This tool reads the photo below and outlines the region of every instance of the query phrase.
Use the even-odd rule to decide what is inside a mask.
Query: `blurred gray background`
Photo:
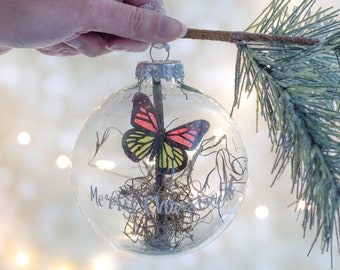
[[[32,50],[14,50],[0,57],[0,269],[68,270],[173,269],[180,270],[199,269],[257,269],[262,270],[307,269],[311,270],[330,269],[330,253],[321,255],[318,242],[308,258],[307,254],[314,239],[315,231],[308,232],[304,240],[301,222],[290,205],[296,200],[292,193],[289,169],[271,189],[273,178],[271,170],[275,154],[271,153],[271,147],[266,124],[260,118],[258,134],[255,128],[255,95],[243,99],[241,108],[233,114],[243,133],[248,150],[250,182],[245,201],[233,223],[217,240],[199,251],[183,256],[164,258],[141,257],[125,254],[111,247],[96,235],[77,207],[70,180],[68,161],[77,133],[88,114],[108,95],[135,82],[134,71],[136,62],[149,59],[148,53],[131,53],[117,52],[93,59],[82,56],[63,58],[46,56]],[[234,69],[236,50],[235,45],[206,41],[179,40],[171,43],[171,59],[183,60],[186,75],[185,82],[211,95],[230,111],[233,100]],[[244,30],[271,1],[267,0],[217,0],[213,1],[181,0],[167,0],[166,5],[170,14],[184,22],[188,27],[227,30]],[[339,0],[317,0],[317,6],[340,8]],[[334,268],[340,267],[340,258],[334,245]],[[260,216],[258,209],[268,210],[268,215]]]

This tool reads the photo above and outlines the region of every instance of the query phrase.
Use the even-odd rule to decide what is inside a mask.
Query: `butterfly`
[[[155,157],[158,164],[156,164],[158,171],[163,174],[173,174],[182,170],[187,166],[188,158],[186,150],[193,150],[200,142],[208,130],[210,126],[209,122],[205,120],[196,120],[177,127],[168,131],[164,129],[154,106],[148,96],[138,91],[132,99],[133,103],[131,118],[131,124],[133,128],[125,132],[122,138],[122,147],[127,157],[134,162],[138,162],[149,156],[149,160],[153,161]]]

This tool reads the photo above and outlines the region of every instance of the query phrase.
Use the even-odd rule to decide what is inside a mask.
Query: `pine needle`
[[[301,211],[303,218],[302,224],[305,232],[309,229],[316,227],[316,236],[312,246],[320,239],[322,252],[330,250],[332,255],[333,238],[335,237],[339,248],[340,212],[340,118],[339,110],[340,98],[340,22],[336,19],[340,11],[331,9],[319,9],[313,12],[315,0],[305,0],[290,12],[289,0],[274,1],[274,0],[246,30],[264,34],[287,36],[302,36],[319,38],[320,42],[314,46],[305,46],[274,44],[267,44],[256,42],[239,42],[238,47],[238,54],[236,66],[235,93],[234,109],[239,106],[242,92],[249,94],[254,90],[256,91],[261,112],[268,124],[270,137],[277,155],[273,167],[273,171],[276,175],[273,184],[276,182],[290,162],[291,166],[292,190],[296,193],[297,203],[303,202],[305,206]]]

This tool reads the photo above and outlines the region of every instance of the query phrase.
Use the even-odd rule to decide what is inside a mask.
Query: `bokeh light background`
[[[123,253],[111,247],[96,235],[77,207],[69,176],[69,157],[78,131],[83,121],[95,106],[114,91],[134,83],[134,69],[138,61],[149,60],[148,52],[136,53],[115,52],[95,59],[79,56],[65,58],[46,56],[32,50],[12,50],[0,58],[0,269],[65,270],[175,269],[180,270],[199,269],[257,269],[261,270],[286,269],[307,269],[311,270],[330,269],[330,257],[328,253],[321,255],[318,242],[308,257],[306,257],[316,232],[309,232],[303,240],[303,231],[293,207],[289,207],[295,200],[294,194],[290,194],[291,188],[289,169],[271,189],[272,179],[271,170],[275,156],[272,152],[266,124],[260,119],[258,134],[255,128],[255,95],[243,100],[241,108],[234,113],[234,119],[238,122],[248,148],[250,182],[246,198],[239,214],[229,228],[213,243],[198,251],[184,256],[165,258],[138,257]],[[236,51],[235,45],[206,41],[179,40],[171,43],[171,58],[183,61],[186,74],[185,82],[208,93],[230,110],[233,99],[234,68]],[[270,0],[217,0],[213,1],[181,0],[167,0],[166,4],[169,13],[191,27],[211,29],[244,30],[268,4]],[[317,6],[340,8],[339,0],[317,0]],[[334,268],[340,267],[340,258],[334,245]]]

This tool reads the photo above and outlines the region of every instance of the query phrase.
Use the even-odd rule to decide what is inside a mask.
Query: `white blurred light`
[[[96,160],[96,165],[99,169],[104,170],[113,170],[116,166],[116,165],[113,161],[107,160],[98,160],[97,162]]]
[[[59,262],[58,265],[55,266],[50,269],[53,270],[51,269],[57,270],[70,270],[75,269],[74,266],[73,266],[67,262],[65,261],[61,261],[63,262]]]
[[[297,205],[297,210],[300,211],[311,210],[312,206],[311,204],[307,204],[305,200],[300,200]]]
[[[71,161],[69,157],[65,155],[61,155],[57,157],[56,161],[57,167],[61,169],[65,169],[69,167],[70,167]]]
[[[27,145],[31,143],[31,137],[29,133],[25,131],[21,132],[17,135],[17,142],[21,145]]]
[[[27,266],[29,263],[29,257],[26,253],[22,252],[21,252],[16,255],[16,263],[21,267]]]
[[[112,263],[108,257],[104,256],[99,256],[101,257],[96,258],[93,263],[93,270],[113,270],[114,268]]]
[[[213,135],[219,138],[223,136],[224,134],[224,130],[221,128],[216,128],[213,133],[215,134]]]
[[[306,206],[306,202],[303,200],[301,200],[299,201],[297,206],[298,210],[305,210]]]
[[[256,206],[255,213],[255,214],[258,219],[266,219],[268,217],[269,213],[269,211],[267,207],[262,205],[257,207]]]

